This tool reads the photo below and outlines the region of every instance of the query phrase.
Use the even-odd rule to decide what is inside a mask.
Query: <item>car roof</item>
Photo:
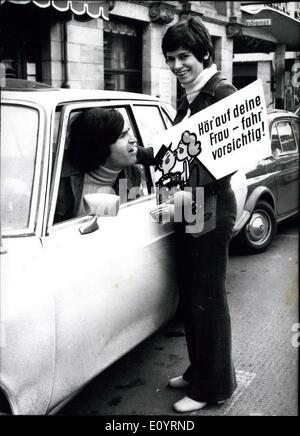
[[[123,100],[156,102],[161,100],[159,98],[145,94],[120,91],[95,90],[93,89],[65,89],[61,88],[43,87],[45,88],[23,89],[1,89],[1,99],[13,100],[17,100],[39,104],[42,106],[56,106],[60,104],[73,103],[77,102],[102,100],[103,101],[112,101]]]
[[[73,89],[55,88],[43,83],[19,79],[6,79],[5,86],[1,88],[1,99],[14,100],[39,104],[42,106],[56,106],[61,104],[76,103],[101,100],[102,101],[124,101],[122,100],[156,102],[162,100],[156,97],[146,94],[121,91],[115,91],[88,89]],[[289,117],[300,118],[295,113],[280,109],[268,109],[268,116],[270,121],[280,117],[289,116]]]
[[[286,110],[280,109],[268,109],[268,114],[269,120],[273,120],[277,118],[287,117],[292,117],[298,119],[300,118],[292,112]]]

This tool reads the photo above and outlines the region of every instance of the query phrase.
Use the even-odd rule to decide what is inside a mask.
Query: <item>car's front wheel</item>
[[[276,233],[277,225],[275,213],[271,205],[265,201],[261,200],[258,201],[250,218],[250,219],[238,236],[239,242],[248,252],[257,253],[264,251],[269,246],[273,239]]]

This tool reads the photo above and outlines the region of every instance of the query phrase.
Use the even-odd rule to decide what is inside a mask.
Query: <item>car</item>
[[[295,111],[295,116],[296,114],[299,118],[300,116],[300,106],[298,106]]]
[[[130,124],[141,146],[147,145],[154,133],[171,126],[175,111],[170,105],[150,96],[125,92],[55,89],[36,84],[16,84],[13,79],[7,79],[1,95],[1,327],[0,395],[3,412],[10,414],[53,414],[94,377],[158,329],[172,317],[177,307],[178,295],[173,273],[172,244],[172,223],[160,225],[151,219],[150,211],[156,207],[156,196],[150,191],[151,170],[142,168],[142,196],[119,205],[119,196],[103,194],[90,202],[90,214],[102,212],[105,217],[98,219],[99,230],[95,228],[95,220],[89,214],[79,217],[70,217],[66,190],[72,171],[64,159],[70,120],[78,111],[97,106],[118,108]]]
[[[54,414],[98,374],[166,323],[175,314],[178,304],[178,292],[175,279],[175,268],[173,256],[174,230],[171,222],[158,223],[152,218],[158,210],[152,168],[140,166],[142,184],[140,197],[127,198],[120,205],[120,195],[97,194],[86,198],[88,209],[84,216],[72,217],[72,199],[70,195],[70,178],[76,171],[67,159],[68,133],[72,121],[78,112],[93,107],[112,107],[120,110],[132,129],[141,147],[151,146],[153,136],[172,126],[176,110],[169,104],[149,95],[99,90],[56,89],[37,83],[15,83],[15,79],[7,79],[1,95],[1,249],[0,410],[9,414]],[[279,182],[296,180],[296,170],[288,173],[282,181],[275,175],[287,167],[287,158],[283,151],[265,161],[265,176],[260,176],[261,166],[246,176],[240,172],[232,179],[238,206],[235,234],[242,234],[243,229],[257,220],[257,205],[269,203],[279,217],[277,190],[280,194]],[[288,145],[290,141],[283,136],[279,145]],[[283,114],[283,120],[290,119],[290,115]],[[266,170],[273,167],[274,176]]]
[[[276,234],[277,224],[299,213],[299,141],[300,120],[294,113],[282,110],[268,110],[268,116],[272,155],[260,160],[252,168],[248,168],[245,173],[247,184],[247,196],[243,211],[239,218],[239,223],[236,223],[234,231],[235,236],[234,243],[245,251],[253,253],[260,253],[268,248]]]

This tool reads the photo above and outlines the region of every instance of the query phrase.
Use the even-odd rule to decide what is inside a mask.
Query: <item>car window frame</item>
[[[133,113],[136,124],[139,132],[141,131],[139,124],[138,119],[136,116],[135,107],[141,106],[145,107],[156,107],[158,110],[163,123],[165,127],[165,129],[168,129],[167,122],[166,124],[165,116],[169,117],[173,126],[174,120],[172,120],[169,113],[165,107],[163,107],[161,102],[152,102],[154,101],[147,102],[149,101],[144,102],[140,101],[135,101],[137,102],[132,102],[131,104],[133,108]],[[145,145],[143,141],[143,138],[141,136],[141,140],[144,147],[145,147]],[[162,113],[165,112],[165,115]]]
[[[177,111],[176,110],[172,105],[172,104],[168,102],[163,101],[159,103],[162,111],[166,112],[167,115],[170,119],[172,123],[172,126],[174,126],[174,123]]]
[[[171,118],[169,114],[165,109],[165,108],[161,106],[160,109],[162,113],[164,120],[164,121],[167,126],[166,120],[167,118],[170,125],[167,129],[173,127],[174,125],[174,119]]]
[[[3,99],[0,105],[20,106],[36,110],[38,114],[38,126],[36,150],[34,161],[34,171],[32,183],[32,192],[30,204],[28,224],[27,229],[5,230],[1,229],[1,237],[5,238],[31,236],[35,236],[39,233],[39,229],[42,227],[43,217],[43,206],[41,203],[41,199],[46,196],[46,189],[45,187],[46,183],[47,171],[43,169],[47,167],[47,158],[43,159],[45,152],[46,143],[45,139],[46,135],[46,118],[47,120],[45,109],[40,105],[36,103],[28,101],[24,101],[17,99]]]
[[[50,191],[48,212],[46,220],[46,234],[48,235],[55,229],[61,228],[76,224],[81,224],[91,219],[90,216],[86,215],[79,217],[75,217],[68,220],[57,223],[54,223],[54,218],[58,195],[59,186],[62,168],[64,149],[67,137],[67,132],[69,121],[70,113],[77,110],[98,107],[111,107],[116,108],[120,107],[128,109],[135,132],[137,137],[138,143],[144,146],[134,114],[133,109],[133,105],[136,101],[122,100],[104,100],[102,101],[91,101],[73,102],[62,104],[61,115],[59,123],[60,127],[56,146],[57,152],[52,171],[52,177]],[[139,198],[120,205],[120,209],[130,207],[139,203],[151,200],[156,195],[149,190],[148,195]],[[149,102],[141,100],[136,100],[143,105]]]
[[[277,119],[273,121],[272,127],[272,129],[275,124],[277,130],[281,148],[279,155],[280,156],[284,156],[293,155],[298,153],[298,146],[296,137],[293,125],[290,118],[284,117],[286,118],[283,118]],[[296,146],[295,150],[287,151],[284,150],[282,144],[280,133],[278,127],[278,123],[283,123],[281,122],[286,122],[290,125],[294,140]]]
[[[273,128],[275,128],[277,133],[278,139],[279,137],[279,135],[277,127],[276,122],[273,122],[270,126],[270,133],[271,149],[272,153],[276,152],[274,151],[277,150],[278,150],[278,155],[281,154],[282,154],[282,146],[279,138],[280,150],[277,146],[275,150],[273,150],[272,145],[272,141],[273,137],[272,132],[273,134]]]
[[[295,124],[298,124],[299,126],[299,132],[300,130],[300,121],[299,117],[294,117],[292,118],[291,119],[291,124],[294,135],[296,142],[297,152],[299,152],[300,142],[300,136],[298,140],[297,137],[295,130]]]
[[[165,119],[165,116],[169,118],[173,127],[176,113],[175,108],[173,112],[174,118],[173,120],[170,112],[170,108],[174,109],[171,104],[159,100],[157,101],[136,101],[132,102],[134,119],[137,125],[137,129],[140,135],[140,140],[143,146],[146,148],[146,146],[140,133],[141,127],[138,122],[138,118],[136,116],[135,107],[140,106],[145,106],[154,107],[158,108],[159,113],[166,130],[169,128]],[[148,190],[150,190],[154,196],[156,191],[155,178],[155,174],[153,166],[144,167],[148,177],[151,181],[151,186],[148,186]],[[165,111],[165,115],[164,114]]]

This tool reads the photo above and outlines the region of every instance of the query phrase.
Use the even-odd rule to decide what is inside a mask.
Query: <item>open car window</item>
[[[68,120],[64,144],[64,148],[61,167],[53,224],[57,224],[77,218],[87,216],[82,206],[82,200],[83,188],[88,177],[71,163],[68,157],[69,139],[69,134],[72,123],[81,111],[90,109],[90,107],[75,109],[70,112]],[[147,195],[150,191],[147,179],[147,173],[142,165],[134,165],[121,171],[117,179],[112,187],[112,192],[120,196],[121,205],[125,203],[133,201]],[[122,115],[125,121],[130,127],[134,136],[139,140],[139,136],[132,118],[129,107],[124,105],[115,107]],[[56,164],[59,158],[60,151],[57,148],[53,161],[55,167],[60,168]],[[53,175],[56,173],[54,169]]]

